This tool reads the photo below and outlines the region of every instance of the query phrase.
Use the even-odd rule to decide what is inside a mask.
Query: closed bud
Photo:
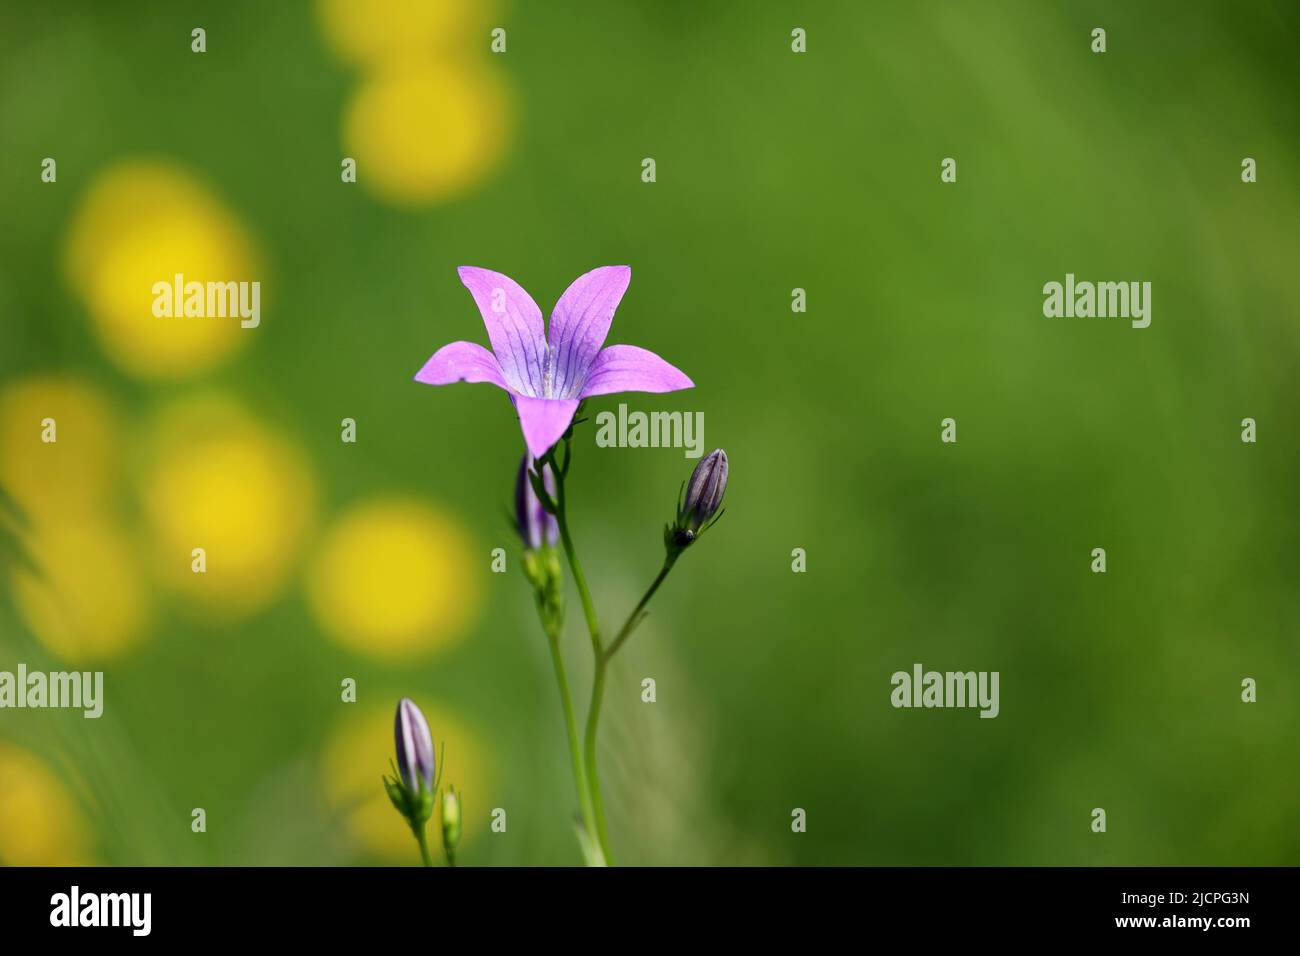
[[[557,519],[545,509],[535,489],[530,474],[530,456],[525,454],[517,477],[515,497],[515,515],[517,529],[527,550],[534,550],[546,546],[552,546],[558,541],[559,533]],[[556,493],[555,477],[549,465],[543,465],[540,473],[544,489],[553,501]]]
[[[398,769],[401,781],[412,794],[418,793],[427,792],[432,789],[435,765],[433,742],[429,726],[425,717],[417,705],[408,698],[402,698],[398,704],[395,721],[395,732]]]
[[[717,449],[700,461],[695,468],[687,484],[684,499],[679,509],[676,531],[682,532],[686,543],[694,539],[717,516],[726,490],[728,475],[728,459],[723,449]]]

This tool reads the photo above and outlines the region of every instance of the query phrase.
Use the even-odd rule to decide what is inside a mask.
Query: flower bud
[[[694,536],[717,514],[725,493],[728,477],[728,459],[723,449],[716,449],[698,463],[688,481],[684,502],[680,510],[678,521],[678,527]]]
[[[517,478],[515,500],[517,529],[526,548],[531,550],[553,545],[559,540],[558,524],[555,516],[548,513],[541,503],[529,477],[530,456],[525,454]],[[546,490],[554,500],[556,489],[555,477],[549,465],[543,465],[540,473]]]
[[[461,836],[461,813],[459,797],[452,786],[443,794],[441,811],[444,848],[450,853],[457,848]]]
[[[420,782],[423,781],[423,791],[432,790],[435,765],[433,743],[429,726],[425,717],[417,705],[408,698],[402,698],[398,704],[395,722],[395,732],[398,770],[402,782],[412,794],[421,792]]]

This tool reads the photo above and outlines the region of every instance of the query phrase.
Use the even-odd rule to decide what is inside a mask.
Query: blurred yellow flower
[[[163,411],[155,425],[148,460],[141,483],[142,504],[154,538],[158,571],[166,583],[219,617],[236,618],[259,610],[279,593],[293,569],[315,514],[316,486],[311,472],[297,446],[259,422],[251,412],[228,398],[209,396],[191,399]],[[196,574],[193,550],[202,547],[206,571]]]
[[[450,49],[464,51],[478,45],[486,51],[490,39],[488,25],[490,18],[498,12],[499,4],[490,0],[367,0],[363,4],[353,0],[319,0],[316,6],[319,22],[327,43],[340,58],[367,66],[382,65],[393,58]]]
[[[31,518],[104,508],[108,501],[114,478],[117,435],[114,416],[106,398],[96,388],[61,375],[43,375],[19,380],[0,390],[0,485]]]
[[[330,808],[341,816],[348,831],[368,852],[392,862],[419,865],[419,852],[409,827],[392,805],[380,780],[396,757],[393,724],[398,695],[393,695],[390,705],[347,705],[347,716],[324,747],[321,764],[323,789]],[[463,816],[462,861],[473,862],[463,855],[464,848],[488,828],[492,811],[498,804],[490,758],[471,731],[443,710],[416,697],[430,724],[438,761],[445,761],[442,786],[454,785],[460,796]],[[440,857],[440,830],[436,811],[427,828],[431,852]]]
[[[0,483],[28,520],[22,543],[37,569],[18,566],[13,571],[14,596],[21,616],[37,638],[62,659],[74,663],[111,657],[133,648],[143,638],[149,623],[149,599],[137,549],[114,513],[118,433],[110,403],[96,388],[65,376],[49,375],[22,379],[0,391]]]
[[[53,772],[37,757],[5,741],[0,739],[0,864],[8,866],[79,866],[92,865],[89,827],[80,808]]]
[[[337,520],[318,545],[306,579],[308,605],[324,632],[351,649],[390,660],[441,647],[461,637],[479,610],[481,590],[480,569],[486,567],[456,519],[416,500],[384,499],[356,506]]]
[[[150,617],[148,591],[134,542],[109,519],[90,513],[37,521],[23,541],[36,566],[36,572],[20,567],[14,573],[14,597],[21,616],[37,638],[64,661],[78,663],[117,656],[138,644],[147,631]]]
[[[153,286],[182,274],[187,282],[250,282],[263,280],[251,239],[242,224],[205,186],[179,167],[161,162],[132,162],[109,170],[98,178],[75,212],[66,243],[65,264],[70,283],[86,305],[107,355],[123,369],[141,378],[179,379],[211,368],[249,340],[256,330],[242,328],[237,317],[155,317]]]
[[[350,155],[357,160],[358,181],[382,199],[397,205],[419,205],[453,198],[494,171],[505,150],[511,109],[506,92],[495,72],[466,58],[434,61],[402,61],[367,76],[347,107],[343,123],[343,140]]]

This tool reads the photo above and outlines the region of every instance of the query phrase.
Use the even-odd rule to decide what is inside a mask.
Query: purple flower
[[[545,545],[553,545],[558,541],[559,533],[557,518],[545,511],[528,476],[531,455],[525,454],[517,478],[515,498],[517,527],[527,549],[534,550]],[[549,465],[544,465],[540,473],[545,487],[554,501],[556,490],[555,477]]]
[[[419,707],[410,698],[403,698],[399,701],[395,721],[395,733],[398,771],[403,783],[413,794],[419,791],[418,780],[423,779],[426,791],[432,788],[435,761],[431,732],[426,719]]]
[[[541,458],[568,428],[582,398],[631,391],[662,393],[693,387],[693,382],[681,371],[648,350],[629,345],[603,346],[615,311],[630,281],[630,266],[604,266],[576,278],[559,299],[545,331],[540,310],[526,291],[506,275],[476,267],[459,267],[458,274],[476,302],[486,326],[492,350],[467,341],[456,341],[440,348],[416,374],[415,381],[439,386],[459,381],[488,382],[506,390],[514,404],[529,452]]]

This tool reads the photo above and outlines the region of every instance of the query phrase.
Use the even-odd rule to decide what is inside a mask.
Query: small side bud
[[[729,463],[725,452],[718,448],[698,463],[687,485],[683,509],[679,517],[679,524],[698,534],[718,512],[726,489]]]
[[[727,487],[729,465],[725,450],[716,449],[698,463],[684,489],[684,494],[679,503],[675,522],[665,529],[665,544],[670,562],[683,550],[691,545],[722,516],[721,504]]]
[[[449,862],[454,863],[455,851],[460,841],[462,826],[460,800],[453,786],[449,788],[442,796],[441,814],[443,846]]]

